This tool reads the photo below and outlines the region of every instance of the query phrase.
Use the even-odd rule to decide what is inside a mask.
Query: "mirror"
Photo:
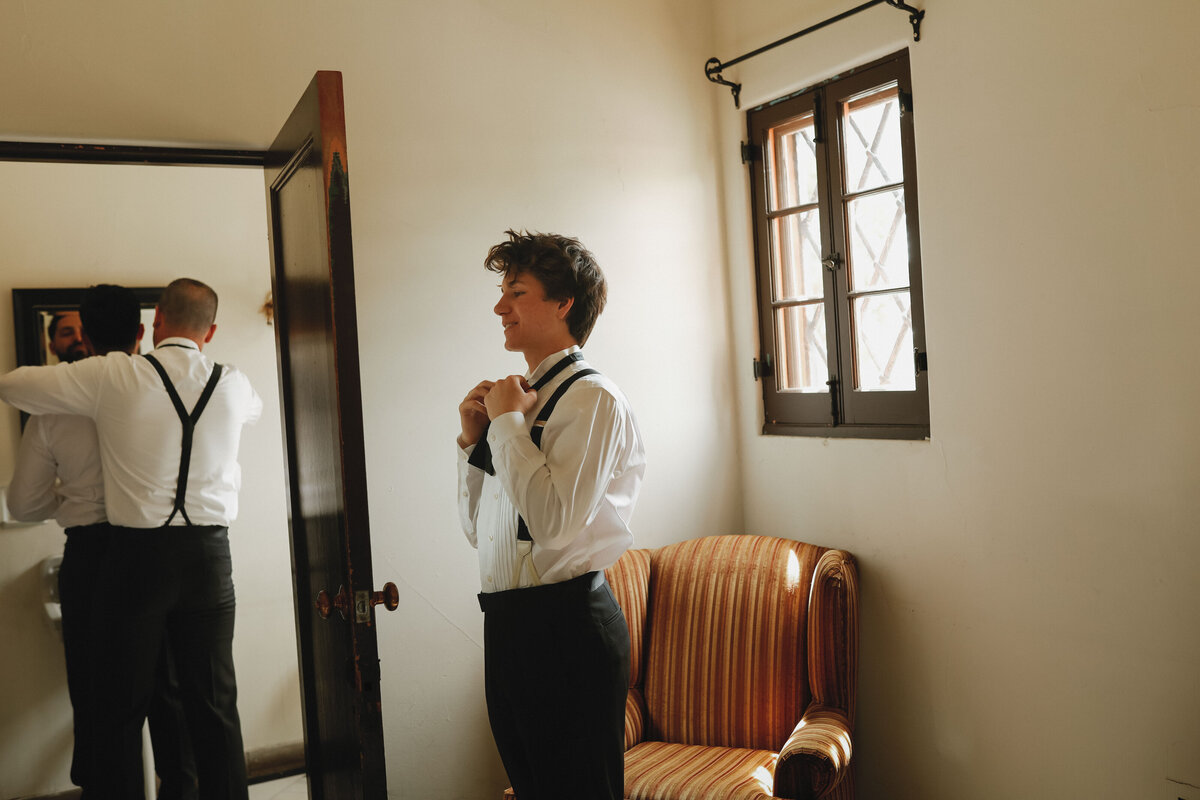
[[[12,289],[17,366],[56,364],[63,360],[75,360],[68,355],[72,348],[70,344],[63,343],[62,359],[55,351],[51,331],[61,323],[64,329],[78,324],[78,310],[86,288],[55,288],[51,289]],[[138,287],[132,289],[137,297],[142,309],[142,321],[146,330],[140,352],[147,352],[151,349],[150,338],[154,309],[163,289],[159,287]]]
[[[86,288],[51,288],[47,289],[12,289],[17,366],[51,365],[77,359],[72,356],[78,352],[78,339],[73,336],[59,336],[60,345],[54,344],[55,334],[74,330],[79,326],[78,311]],[[164,287],[137,287],[133,289],[141,307],[141,319],[146,332],[139,347],[139,352],[148,352],[152,347],[151,329],[154,317],[154,309]],[[20,412],[20,424],[23,431],[29,415]]]

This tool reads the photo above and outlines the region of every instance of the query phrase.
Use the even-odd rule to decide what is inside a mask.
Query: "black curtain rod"
[[[884,3],[901,10],[909,12],[914,34],[914,41],[920,41],[920,27],[925,11],[908,5],[901,0],[869,0],[861,5],[783,38],[725,62],[713,57],[705,63],[705,75],[711,82],[730,87],[736,108],[740,108],[740,98],[741,84],[725,80],[721,74],[724,68],[730,67],[853,15],[877,5]]]
[[[234,166],[263,167],[266,153],[260,151],[93,144],[0,141],[0,161],[91,163],[192,166]]]

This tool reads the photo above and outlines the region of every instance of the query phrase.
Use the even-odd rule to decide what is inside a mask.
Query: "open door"
[[[394,610],[397,591],[373,592],[351,238],[346,146],[341,73],[318,72],[268,152],[265,166],[281,403],[288,473],[289,519],[306,750],[310,796],[315,800],[354,800],[386,797],[379,663],[374,606],[381,601]]]

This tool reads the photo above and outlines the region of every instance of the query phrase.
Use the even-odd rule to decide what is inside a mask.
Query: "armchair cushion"
[[[712,798],[723,800],[770,800],[772,796],[772,775],[776,754],[769,751],[735,748],[709,747],[661,742],[644,742],[627,751],[625,761],[625,797],[629,800],[657,800],[664,797],[698,800]]]

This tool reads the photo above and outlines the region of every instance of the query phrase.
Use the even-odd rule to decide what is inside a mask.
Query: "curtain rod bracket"
[[[902,0],[884,0],[890,5],[900,10],[909,12],[909,20],[913,27],[914,41],[920,41],[920,25],[925,15],[925,11],[908,5]]]
[[[808,34],[879,4],[886,3],[893,7],[909,13],[909,20],[913,27],[914,41],[920,41],[920,25],[925,15],[925,11],[909,5],[901,0],[868,0],[861,5],[795,33],[723,63],[716,57],[710,58],[705,65],[705,75],[711,82],[730,87],[732,92],[736,108],[740,108],[740,92],[743,85],[726,80],[722,75],[723,69],[734,65],[781,45]]]
[[[733,98],[735,104],[735,108],[740,108],[740,93],[742,87],[740,83],[735,83],[724,79],[721,73],[724,67],[718,58],[714,57],[708,60],[705,65],[705,72],[707,79],[714,83],[730,87]]]

